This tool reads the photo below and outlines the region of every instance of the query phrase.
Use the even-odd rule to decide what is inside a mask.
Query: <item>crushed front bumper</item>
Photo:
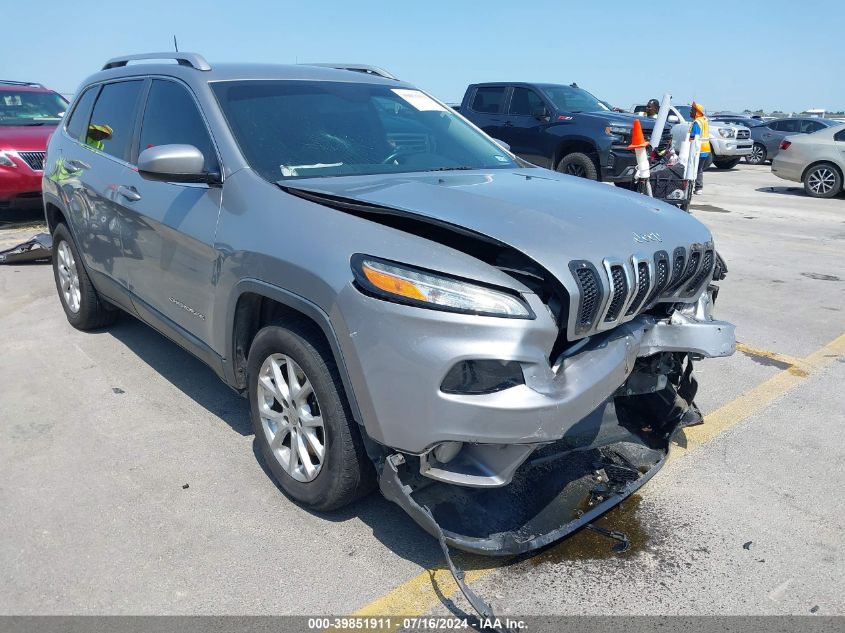
[[[564,375],[575,367],[587,368],[568,389],[584,392],[595,386],[583,376],[601,377],[602,389],[614,385],[595,406],[571,423],[556,426],[562,433],[550,441],[512,444],[467,443],[446,463],[439,463],[433,452],[419,455],[393,453],[379,464],[381,490],[385,497],[401,506],[424,529],[447,544],[463,550],[490,555],[515,555],[543,547],[582,527],[617,504],[647,482],[665,463],[672,437],[679,428],[703,421],[693,401],[698,386],[692,375],[693,358],[728,356],[735,350],[734,325],[711,319],[712,295],[708,291],[695,303],[676,310],[668,320],[643,317],[618,328],[597,344],[586,344],[575,353],[560,358],[552,369]],[[562,418],[584,402],[574,398],[566,409],[557,409]],[[549,424],[538,414],[539,427],[548,433]],[[547,392],[555,394],[553,378]],[[659,369],[666,361],[673,369]]]

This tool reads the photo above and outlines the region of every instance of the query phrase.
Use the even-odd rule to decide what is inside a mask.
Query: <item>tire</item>
[[[719,169],[731,169],[735,167],[740,161],[739,157],[735,158],[727,159],[722,158],[722,159],[717,158],[713,160],[713,164]]]
[[[598,180],[598,171],[594,162],[587,154],[576,152],[568,154],[561,159],[557,166],[556,171],[566,174],[580,177],[592,180]]]
[[[754,165],[763,165],[767,159],[767,151],[765,145],[758,143],[754,143],[753,145],[751,154],[746,157],[746,163]]]
[[[817,198],[831,198],[839,194],[843,187],[843,180],[842,173],[833,165],[829,163],[821,163],[810,168],[804,175],[803,182],[805,191],[809,196]]]
[[[119,314],[117,309],[107,304],[99,296],[88,276],[79,253],[68,228],[64,223],[59,223],[53,233],[52,238],[53,257],[52,262],[55,283],[60,300],[68,321],[74,328],[85,331],[104,327],[114,322]]]
[[[351,413],[333,356],[321,334],[313,324],[304,319],[300,321],[278,322],[260,329],[251,346],[247,363],[250,412],[256,439],[263,457],[277,483],[288,496],[313,510],[328,511],[345,506],[371,491],[375,485],[375,470],[365,451],[360,430]],[[307,392],[310,384],[310,395],[292,395],[291,384]],[[275,386],[280,379],[286,384],[280,391]],[[302,449],[293,453],[290,448],[301,443]]]

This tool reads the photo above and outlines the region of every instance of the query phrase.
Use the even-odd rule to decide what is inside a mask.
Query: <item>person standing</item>
[[[694,120],[690,132],[690,140],[692,141],[696,136],[700,136],[701,142],[698,169],[694,189],[694,193],[700,193],[703,188],[703,171],[709,164],[711,153],[711,147],[709,139],[709,121],[705,115],[704,107],[700,104],[693,102],[690,108],[691,115]]]

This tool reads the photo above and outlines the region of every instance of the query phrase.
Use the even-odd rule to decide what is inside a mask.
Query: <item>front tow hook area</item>
[[[499,488],[473,488],[436,481],[420,475],[416,458],[399,454],[389,455],[382,464],[379,483],[384,496],[404,509],[421,527],[438,540],[450,570],[462,592],[476,611],[484,618],[492,615],[492,609],[465,584],[462,571],[456,567],[449,553],[450,547],[477,554],[497,556],[521,555],[547,546],[581,528],[586,527],[616,541],[615,552],[625,551],[630,543],[625,535],[593,526],[592,522],[627,498],[659,471],[666,461],[671,439],[679,429],[690,424],[690,413],[697,411],[691,401],[682,399],[674,387],[670,386],[661,392],[648,395],[610,399],[603,404],[605,419],[613,420],[619,429],[609,436],[620,439],[600,446],[573,448],[562,440],[542,447],[520,466],[509,485]],[[687,376],[679,387],[690,382]]]

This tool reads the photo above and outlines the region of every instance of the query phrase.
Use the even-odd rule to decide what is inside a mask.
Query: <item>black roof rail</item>
[[[184,52],[158,52],[156,53],[147,53],[121,56],[113,58],[107,61],[101,70],[104,70],[126,66],[130,61],[151,60],[176,60],[180,66],[188,66],[201,71],[210,71],[211,67],[204,57],[196,53]]]
[[[0,79],[0,84],[14,85],[23,86],[44,87],[42,84],[35,82],[20,81],[10,80],[4,80]]]
[[[330,63],[308,63],[304,65],[323,67],[352,71],[377,76],[384,78],[398,81],[398,78],[386,70],[380,67],[364,64]]]

